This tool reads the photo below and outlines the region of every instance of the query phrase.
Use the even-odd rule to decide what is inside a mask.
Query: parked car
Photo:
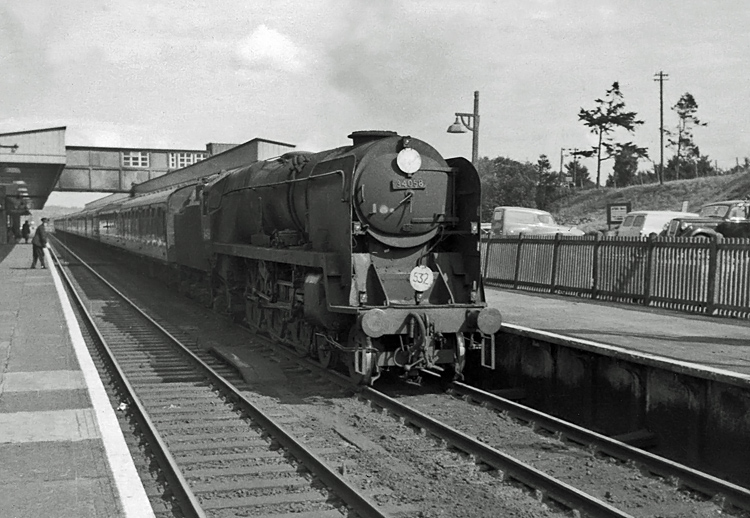
[[[737,237],[747,233],[748,226],[750,226],[750,200],[729,200],[704,205],[700,210],[697,218],[677,218],[669,223],[664,235],[671,237],[687,237],[699,239],[710,239],[718,234],[722,234],[726,237]]]
[[[648,237],[652,234],[660,235],[665,229],[670,222],[676,218],[682,218],[686,220],[693,218],[697,218],[699,214],[674,211],[633,211],[627,214],[620,226],[614,232],[614,236],[629,237]]]
[[[550,213],[542,210],[522,207],[495,207],[491,224],[493,238],[504,237],[521,234],[546,235],[561,234],[573,236],[581,236],[585,233],[576,227],[558,225]]]

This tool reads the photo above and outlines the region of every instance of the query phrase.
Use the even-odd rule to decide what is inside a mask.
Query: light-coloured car
[[[673,211],[633,211],[627,214],[620,226],[615,230],[614,235],[624,237],[647,237],[653,234],[659,235],[664,230],[671,220],[678,218],[697,218],[699,214],[685,212]]]
[[[550,213],[542,210],[522,207],[496,207],[493,212],[492,223],[492,238],[512,236],[520,234],[547,235],[561,234],[573,236],[581,236],[586,233],[575,227],[558,225]]]

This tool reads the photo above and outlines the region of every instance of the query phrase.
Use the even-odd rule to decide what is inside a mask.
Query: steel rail
[[[539,470],[477,440],[453,428],[399,402],[383,393],[366,386],[360,393],[362,397],[404,419],[406,423],[419,427],[432,435],[444,440],[452,446],[472,456],[476,462],[486,464],[503,473],[507,476],[543,493],[549,498],[571,509],[595,518],[633,518],[632,516],[582,491],[554,478]]]
[[[719,495],[727,502],[741,509],[750,510],[750,490],[651,453],[634,447],[606,436],[473,387],[454,381],[453,390],[459,394],[523,420],[535,423],[547,430],[561,434],[574,442],[593,446],[599,451],[618,459],[636,462],[653,473],[666,477],[675,477],[686,487],[712,497]]]
[[[170,488],[175,492],[181,511],[189,517],[202,518],[207,518],[197,498],[190,488],[188,483],[170,452],[166,443],[159,433],[145,408],[115,357],[113,352],[95,324],[93,317],[88,311],[54,250],[50,250],[53,261],[55,262],[62,277],[79,310],[86,320],[94,334],[97,341],[106,354],[107,360],[113,368],[117,381],[124,389],[138,420],[142,423],[144,432],[148,435],[152,446],[151,451],[157,456],[160,465],[170,483]],[[71,250],[59,243],[70,253],[80,260]],[[85,263],[81,263],[90,269]]]
[[[349,508],[356,512],[361,518],[385,518],[389,516],[383,513],[374,502],[360,493],[357,488],[341,477],[323,461],[255,405],[220,374],[215,371],[163,327],[142,310],[133,302],[99,274],[70,249],[62,245],[74,257],[104,284],[108,287],[163,334],[209,374],[215,383],[235,397],[244,411],[249,415],[274,437],[276,441],[293,455],[327,486],[335,492]]]

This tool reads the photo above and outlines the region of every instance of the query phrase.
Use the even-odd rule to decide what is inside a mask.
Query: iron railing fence
[[[500,287],[576,296],[716,315],[750,318],[750,239],[720,239],[706,241],[684,238],[634,238],[587,236],[521,236],[483,241],[483,274],[486,284]]]

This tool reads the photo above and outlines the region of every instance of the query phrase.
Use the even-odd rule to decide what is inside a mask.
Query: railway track
[[[266,515],[294,513],[301,517],[346,517],[351,510],[361,517],[387,516],[372,502],[319,458],[319,453],[297,441],[283,426],[283,416],[276,416],[250,402],[231,382],[187,348],[115,288],[91,270],[77,271],[75,284],[52,254],[80,309],[96,332],[100,346],[108,355],[110,364],[126,393],[127,404],[145,428],[157,457],[184,516],[223,516],[226,509],[247,510]]]
[[[366,402],[385,411],[423,433],[437,438],[466,455],[483,470],[493,472],[501,479],[518,481],[537,492],[538,498],[550,498],[566,507],[591,516],[706,516],[706,512],[727,514],[746,517],[750,515],[750,491],[744,488],[663,458],[508,400],[461,383],[455,382],[449,392],[456,399],[483,407],[483,415],[468,411],[464,404],[447,402],[448,394],[424,394],[400,390],[395,398],[373,388],[362,389],[360,396]],[[630,480],[649,481],[641,484],[644,500],[632,502],[623,496]],[[575,450],[582,451],[589,480],[577,480],[573,463],[577,462]],[[522,444],[536,444],[544,453],[512,457],[503,451],[523,450]],[[680,506],[686,511],[692,508],[697,514],[680,514]],[[680,496],[675,503],[670,500],[679,491]],[[549,440],[539,443],[540,436]],[[602,506],[604,499],[611,501]]]
[[[345,421],[362,431],[369,430],[364,438],[352,432],[353,427],[330,426],[320,422],[329,418],[312,417],[319,424],[301,434],[324,437],[329,427],[361,450],[369,449],[383,454],[406,455],[405,444],[414,444],[421,454],[444,458],[448,447],[463,452],[462,458],[446,463],[443,459],[444,472],[466,476],[468,466],[480,467],[471,477],[481,477],[488,490],[505,485],[497,480],[524,485],[539,502],[554,502],[550,516],[558,515],[555,509],[572,509],[579,515],[600,517],[657,516],[660,511],[666,516],[684,516],[669,513],[679,507],[728,512],[750,508],[747,490],[670,462],[511,402],[460,384],[455,384],[452,393],[456,398],[440,393],[419,394],[392,388],[395,398],[373,389],[363,389],[359,395],[373,407],[398,417],[398,421],[383,419],[380,413],[348,407],[349,416]],[[584,462],[595,480],[603,464],[611,465],[624,486],[643,476],[643,485],[649,485],[640,502],[626,503],[618,500],[617,491],[571,482],[570,476],[545,466],[547,458],[558,449],[568,450],[557,443],[577,443],[570,451],[584,451],[583,455],[563,452],[568,462]],[[472,421],[487,422],[499,428],[511,420],[532,424],[524,427],[530,436],[551,436],[550,443],[534,450],[543,461],[518,460],[509,441],[498,440],[489,434],[480,440],[476,438],[480,433],[470,426]],[[292,351],[281,354],[300,366],[298,378],[313,376],[319,385],[321,373],[310,360],[301,360]],[[342,473],[345,466],[356,466],[358,461],[339,457],[336,462]],[[439,439],[436,447],[426,447],[424,434]],[[164,408],[164,414],[181,415],[179,408]],[[178,405],[182,395],[172,392],[171,404]],[[423,468],[436,459],[418,458]],[[599,456],[620,459],[613,465]],[[340,400],[326,401],[327,405],[342,405]],[[488,516],[492,515],[478,512],[462,516]],[[380,439],[394,436],[399,438],[395,442]],[[407,505],[401,512],[411,515]],[[233,379],[235,384],[242,385],[243,380]],[[232,371],[223,371],[228,379]],[[689,488],[688,496],[681,488]],[[423,434],[413,434],[414,428]],[[276,405],[278,412],[283,405]],[[304,387],[295,390],[310,390]],[[740,511],[736,515],[746,516]]]

